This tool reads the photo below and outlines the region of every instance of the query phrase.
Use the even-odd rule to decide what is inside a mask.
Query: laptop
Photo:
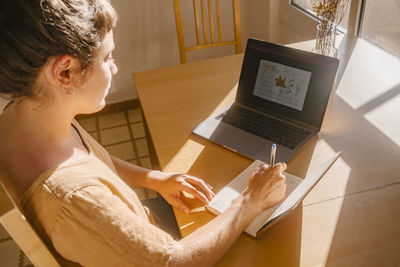
[[[277,144],[276,160],[285,162],[291,158],[315,136],[320,130],[329,98],[335,79],[339,63],[338,59],[275,44],[250,38],[247,43],[236,95],[235,101],[216,114],[206,119],[193,129],[194,133],[226,148],[250,158],[269,162],[271,146]]]

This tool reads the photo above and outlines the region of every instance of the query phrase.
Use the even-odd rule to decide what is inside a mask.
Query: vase
[[[335,48],[336,36],[336,27],[337,26],[332,23],[319,23],[317,26],[316,42],[315,47],[313,50],[313,52],[324,55],[333,57],[337,57],[338,53],[338,51],[336,47]]]

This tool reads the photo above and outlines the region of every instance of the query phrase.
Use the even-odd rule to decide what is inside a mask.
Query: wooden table
[[[243,233],[217,266],[391,266],[400,265],[400,136],[396,137],[399,132],[400,88],[379,91],[376,82],[386,70],[376,69],[376,59],[364,56],[366,52],[371,57],[368,45],[359,41],[347,53],[350,57],[342,61],[347,63],[337,82],[337,88],[331,97],[321,132],[318,137],[288,162],[287,172],[302,177],[340,149],[344,152],[342,156],[292,214],[263,234],[261,238],[254,240]],[[233,101],[235,96],[243,55],[235,55],[144,72],[134,74],[134,79],[155,153],[161,170],[171,172],[186,172],[204,179],[213,186],[216,192],[250,164],[250,160],[192,134],[191,130],[204,119]],[[176,217],[183,237],[215,217],[206,211],[199,201],[187,198],[192,210],[191,216],[175,210]],[[400,73],[400,64],[391,62],[392,72]],[[293,45],[297,47],[305,47],[305,43]]]

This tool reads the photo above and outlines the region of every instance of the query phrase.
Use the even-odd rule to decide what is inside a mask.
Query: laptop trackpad
[[[253,159],[259,159],[268,162],[269,160],[269,155],[272,142],[260,137],[251,134],[237,128],[231,126],[224,123],[220,123],[215,129],[211,135],[209,139],[215,142],[240,153]]]

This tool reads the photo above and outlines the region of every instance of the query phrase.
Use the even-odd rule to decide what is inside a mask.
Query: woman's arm
[[[206,183],[201,179],[185,174],[167,173],[151,170],[131,164],[115,157],[110,156],[119,175],[129,186],[147,188],[151,189],[160,193],[168,203],[177,207],[186,213],[190,212],[189,208],[180,198],[181,191],[185,191],[193,195],[205,204],[207,204],[215,194],[212,191],[212,187]]]
[[[139,187],[153,189],[154,186],[152,177],[157,174],[157,171],[150,170],[133,164],[131,164],[114,156],[110,155],[111,158],[118,173],[119,177],[123,179],[130,187]]]
[[[263,165],[255,170],[250,179],[247,188],[243,191],[241,195],[225,212],[191,234],[180,240],[173,249],[171,257],[169,261],[169,266],[212,266],[227,252],[237,238],[259,213],[281,201],[285,195],[286,188],[284,175],[282,173],[286,168],[286,163],[278,163],[273,166]],[[213,194],[209,186],[200,179],[186,175],[172,174],[168,174],[156,171],[153,171],[130,164],[116,158],[112,157],[115,165],[119,174],[130,186],[137,187],[146,187],[162,193],[162,194],[170,204],[180,207],[183,211],[188,212],[188,207],[180,200],[179,196],[180,190],[189,192],[195,188],[196,196],[205,203],[212,198]],[[196,180],[197,185],[193,185],[193,179],[198,179]]]
[[[285,178],[282,173],[287,165],[283,163],[279,163],[271,167],[265,165],[256,170],[253,174],[246,189],[238,199],[225,212],[191,234],[181,240],[175,247],[169,262],[169,266],[212,266],[227,252],[237,238],[259,213],[282,200],[285,194]]]

